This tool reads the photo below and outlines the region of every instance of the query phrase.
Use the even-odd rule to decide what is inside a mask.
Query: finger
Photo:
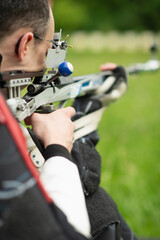
[[[27,117],[25,120],[25,124],[27,125],[32,125],[32,124],[36,119],[37,121],[38,116],[40,116],[40,114],[36,113],[32,113],[31,116]],[[26,124],[26,123],[27,123],[28,124]]]
[[[62,109],[65,114],[69,117],[70,117],[70,118],[74,116],[76,112],[74,108],[72,107],[67,107]]]
[[[101,65],[100,68],[101,71],[112,70],[113,70],[118,66],[114,63],[109,63],[108,61],[108,63]]]

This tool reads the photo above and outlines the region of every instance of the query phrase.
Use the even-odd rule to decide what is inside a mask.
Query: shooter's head
[[[16,70],[33,71],[37,71],[45,68],[45,58],[48,48],[52,47],[51,41],[45,41],[48,40],[52,40],[54,33],[54,22],[52,12],[49,6],[48,0],[0,0],[0,54],[2,54],[3,58],[1,66],[1,71]]]

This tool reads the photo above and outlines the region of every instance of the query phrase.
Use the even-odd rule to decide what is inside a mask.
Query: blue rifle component
[[[58,68],[58,70],[61,75],[66,77],[67,76],[71,75],[73,72],[73,65],[71,63],[64,61],[66,62],[61,63]]]

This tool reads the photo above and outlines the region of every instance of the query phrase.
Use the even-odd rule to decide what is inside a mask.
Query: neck
[[[10,60],[12,59],[10,58],[9,58],[2,54],[3,60],[2,61],[0,70],[3,72],[7,71],[22,70],[22,68],[20,68],[20,65],[19,67],[17,63],[16,65],[16,59],[13,60],[14,64],[11,64]],[[1,49],[0,52],[1,54]]]

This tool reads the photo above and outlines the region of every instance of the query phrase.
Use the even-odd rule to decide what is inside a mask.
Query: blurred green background
[[[138,30],[136,31],[146,30],[159,31],[160,27],[159,13],[160,11],[160,0],[140,0],[142,1],[136,0],[132,1],[128,0],[91,0],[83,0],[79,1],[71,0],[54,0],[54,12],[56,23],[58,30],[61,26],[65,31],[86,30],[84,31],[98,30],[96,29],[106,31],[116,29],[114,30],[125,31],[131,29]]]
[[[102,157],[102,177],[101,184],[111,195],[115,200],[121,212],[129,224],[138,236],[143,237],[156,237],[160,236],[160,191],[159,187],[160,181],[160,83],[160,71],[143,73],[136,76],[129,76],[129,85],[128,92],[119,100],[108,107],[103,116],[98,129],[101,139],[97,147]],[[151,57],[148,48],[155,40],[159,39],[160,19],[159,21],[160,4],[159,0],[146,1],[112,0],[91,0],[93,1],[55,0],[53,11],[55,18],[56,30],[62,28],[64,34],[71,33],[70,43],[74,45],[74,49],[69,49],[67,58],[74,66],[74,75],[80,75],[99,71],[99,66],[107,61],[114,62],[120,65],[128,66],[133,63],[140,62],[145,62]],[[101,34],[108,33],[113,30],[117,40],[110,47],[113,42],[113,35],[106,47],[101,41]],[[93,34],[90,38],[80,35],[76,35],[79,41],[75,41],[75,31],[82,31],[86,34],[92,34],[93,31],[97,31],[99,38],[94,37],[94,42],[92,42]],[[141,37],[137,42],[136,34],[143,34],[144,31],[151,34]],[[127,39],[125,35],[127,31],[130,31],[132,36]],[[120,41],[125,43],[118,48]],[[103,46],[102,48],[96,48],[96,45]],[[104,41],[108,39],[106,34]],[[125,48],[128,43],[130,47]],[[82,44],[81,48],[77,48]]]

